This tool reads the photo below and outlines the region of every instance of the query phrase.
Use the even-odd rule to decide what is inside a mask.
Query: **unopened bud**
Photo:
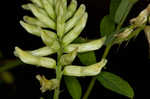
[[[65,33],[66,33],[76,25],[80,18],[84,15],[86,7],[84,7],[86,6],[82,4],[78,9],[72,18],[68,21],[67,22],[65,26]]]
[[[26,22],[20,21],[20,23],[25,30],[29,33],[33,35],[39,36],[40,38],[41,34],[41,28],[37,26],[25,23]]]
[[[43,4],[44,8],[50,17],[51,17],[54,21],[56,17],[52,3],[51,5],[48,0],[41,0],[42,4]]]
[[[42,0],[31,0],[33,3],[42,8],[43,7],[41,1]]]
[[[68,7],[67,12],[65,18],[67,20],[72,17],[75,12],[77,8],[77,1],[76,0],[72,0]]]
[[[76,57],[77,55],[77,50],[78,48],[75,49],[75,50],[68,54],[64,54],[61,58],[60,61],[62,65],[68,65],[72,63]]]
[[[78,37],[81,33],[85,26],[87,21],[88,15],[89,14],[85,13],[84,14],[76,25],[70,32],[65,35],[62,42],[64,46],[68,45],[69,44]]]
[[[42,30],[41,37],[43,41],[47,46],[51,47],[51,46],[54,42],[54,41],[58,40],[52,36],[55,36],[50,34],[54,34],[55,33],[51,33],[43,31]]]
[[[26,16],[23,17],[23,18],[25,22],[27,22],[29,24],[38,26],[44,28],[48,28],[48,26],[47,26],[41,22],[37,19],[32,17]]]
[[[38,8],[35,6],[31,4],[29,4],[29,6],[33,14],[42,22],[50,28],[52,29],[56,29],[56,25],[54,21],[48,17],[45,13],[47,13],[45,11],[39,8]]]

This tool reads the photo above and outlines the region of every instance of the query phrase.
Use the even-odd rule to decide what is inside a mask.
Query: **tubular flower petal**
[[[88,66],[79,66],[69,65],[64,68],[64,75],[73,76],[93,76],[99,74],[104,66],[106,65],[107,61],[106,59],[102,59],[101,61],[95,64]]]
[[[85,26],[87,21],[88,15],[89,14],[85,13],[76,25],[69,33],[65,35],[62,42],[64,46],[68,45],[69,44],[78,37],[81,33]]]
[[[31,0],[33,3],[42,8],[43,7],[41,1],[42,0]]]
[[[62,4],[64,3],[59,3],[58,13],[57,22],[57,34],[61,39],[64,34],[65,26],[65,12],[66,14],[65,10],[66,11],[64,6],[67,6]]]
[[[72,52],[68,54],[64,54],[61,58],[60,61],[62,65],[68,65],[72,63],[76,57],[77,55],[77,49],[79,48],[76,48],[76,49],[72,51]]]
[[[56,66],[56,61],[54,59],[45,57],[34,56],[28,52],[24,51],[17,47],[15,49],[15,55],[21,59],[21,61],[25,62],[23,63],[34,65],[43,67],[48,68],[55,68]]]
[[[75,26],[79,19],[84,15],[86,7],[84,7],[86,6],[82,4],[78,9],[74,15],[70,20],[66,22],[65,29],[65,33],[66,33]]]
[[[57,39],[53,36],[55,35],[51,35],[51,33],[43,31],[42,30],[41,37],[43,41],[47,46],[51,47],[52,44],[56,41],[57,43]]]
[[[23,17],[23,18],[25,22],[27,22],[29,24],[38,26],[44,28],[48,28],[48,27],[37,19],[32,17],[26,16]]]
[[[54,21],[56,17],[53,6],[51,3],[50,4],[48,0],[41,0],[42,4],[43,4],[44,8],[48,14],[50,18],[51,17]]]
[[[72,0],[68,7],[67,12],[65,18],[67,20],[72,17],[75,12],[77,8],[77,1],[76,0]]]
[[[73,51],[74,49],[78,48],[77,52],[81,52],[79,53],[84,52],[85,52],[97,50],[101,48],[104,44],[106,39],[106,37],[105,37],[95,40],[90,41],[90,42],[78,44],[71,44],[65,47],[64,50],[65,53],[69,53]]]
[[[20,23],[25,30],[29,33],[36,36],[41,36],[41,33],[40,35],[41,31],[41,28],[37,26],[28,24],[22,21],[20,21]]]
[[[54,50],[49,47],[45,46],[47,47],[43,47],[32,51],[27,51],[30,53],[34,56],[47,56],[53,54],[57,52],[57,50]]]
[[[56,29],[56,25],[54,21],[53,20],[49,18],[47,14],[44,13],[47,13],[43,10],[39,8],[38,8],[35,6],[31,4],[28,5],[34,15],[42,22],[50,28],[52,29]],[[42,11],[41,12],[41,10],[42,10]]]

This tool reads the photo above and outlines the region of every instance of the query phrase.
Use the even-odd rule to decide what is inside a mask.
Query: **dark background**
[[[109,71],[116,74],[120,76],[129,82],[135,91],[135,99],[149,99],[149,95],[150,77],[149,71],[150,73],[149,65],[150,67],[150,61],[148,58],[148,44],[143,31],[139,36],[135,39],[130,41],[126,47],[126,43],[124,43],[120,46],[117,45],[113,46],[109,54],[108,59],[107,69],[104,71]],[[19,46],[21,48],[26,50],[30,50],[38,48],[44,45],[40,39],[40,38],[33,36],[29,34],[20,26],[19,22],[24,15],[31,15],[31,13],[22,9],[21,6],[22,4],[27,3],[28,0],[16,0],[8,1],[1,3],[1,17],[1,22],[0,45],[0,49],[4,53],[5,59],[9,59],[14,58],[13,51],[15,46]],[[0,87],[0,99],[14,98],[17,99],[39,99],[40,96],[44,96],[47,99],[51,99],[49,94],[53,94],[48,92],[43,94],[42,95],[39,89],[40,87],[38,82],[35,78],[35,74],[43,74],[47,76],[45,77],[50,78],[54,77],[54,71],[36,67],[28,65],[22,65],[8,71],[12,72],[15,77],[15,84],[11,85],[3,85],[3,87]],[[87,38],[94,39],[100,37],[99,29],[99,25],[100,21],[103,17],[109,13],[109,0],[78,0],[78,4],[85,3],[89,17],[87,25],[85,29],[82,34],[82,36]],[[117,94],[106,89],[97,82],[96,83],[90,96],[89,99],[105,99],[109,98],[122,99],[128,99],[125,97]],[[147,6],[150,1],[148,0],[140,0],[133,8],[128,17],[124,25],[128,25],[129,19],[130,19],[138,15],[139,12]],[[62,82],[62,89],[61,87],[62,92],[59,99],[71,99],[71,98],[67,91],[65,87],[64,82]],[[79,78],[83,88],[83,93],[84,93],[90,81],[91,77],[87,77],[85,78]],[[98,62],[105,48],[99,49],[101,50],[96,51],[97,58]],[[75,61],[79,63],[78,59]],[[13,87],[15,89],[12,89],[12,85]]]

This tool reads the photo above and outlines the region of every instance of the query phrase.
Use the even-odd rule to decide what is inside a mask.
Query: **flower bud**
[[[72,18],[66,23],[65,28],[65,33],[66,33],[75,26],[79,19],[84,15],[86,7],[85,9],[85,5],[82,4],[78,9]]]
[[[88,16],[88,15],[89,14],[85,13],[76,25],[70,32],[65,35],[62,42],[64,46],[68,45],[69,44],[78,37],[84,28],[86,24]]]
[[[41,1],[44,1],[42,0],[31,0],[33,3],[42,8],[43,7]]]
[[[73,76],[94,76],[99,74],[104,66],[106,65],[107,61],[106,59],[102,59],[101,61],[95,64],[88,66],[78,66],[70,65],[65,67],[64,70],[64,75]]]
[[[64,50],[65,53],[69,53],[76,49],[76,47],[77,49],[78,47],[77,52],[85,52],[97,50],[101,48],[104,44],[106,39],[106,37],[105,37],[95,40],[90,41],[86,43],[75,44],[71,44],[65,47]]]
[[[29,4],[25,4],[21,6],[24,10],[30,10],[29,6],[27,5]]]
[[[41,37],[43,41],[47,46],[51,47],[51,46],[54,42],[54,41],[58,40],[52,36],[54,35],[50,35],[53,33],[47,33],[49,32],[42,31],[41,36]]]
[[[64,54],[61,58],[60,61],[63,66],[71,64],[73,62],[77,55],[77,50],[78,48],[75,49],[75,50],[68,54]]]
[[[136,27],[138,27],[146,23],[149,15],[150,15],[150,3],[147,8],[142,11],[137,17],[130,20],[130,23],[136,25]]]
[[[57,34],[51,31],[44,29],[41,30],[50,36],[54,39],[57,39]]]
[[[56,4],[55,7],[55,11],[58,17],[59,15],[60,4],[61,5],[62,5],[63,10],[62,8],[64,15],[66,13],[67,9],[67,0],[55,0]]]
[[[37,8],[39,12],[45,15],[47,15],[47,13],[42,9],[38,7],[38,6],[31,3],[26,4],[22,5],[22,8],[26,10],[28,10],[32,12],[30,5],[32,5]]]
[[[20,48],[16,47],[15,50],[15,52],[14,52],[16,56],[20,58],[22,62],[25,62],[23,63],[34,65],[43,67],[48,68],[55,68],[56,66],[56,61],[54,59],[45,57],[35,56],[34,56],[30,53],[26,51],[21,50]]]
[[[26,16],[23,17],[23,18],[25,22],[27,22],[29,24],[38,26],[42,28],[48,28],[48,27],[37,19],[32,17]]]
[[[30,53],[34,56],[47,56],[53,54],[57,52],[57,50],[53,50],[52,48],[45,46],[47,47],[43,47],[32,51],[27,51]]]
[[[54,10],[53,5],[49,3],[49,0],[41,0],[42,4],[43,4],[44,8],[47,12],[50,17],[54,20],[55,20],[56,16]]]
[[[20,21],[20,23],[25,30],[29,33],[33,35],[39,36],[40,38],[41,34],[40,35],[41,32],[41,28],[37,26],[28,24],[22,21]]]
[[[57,52],[57,51],[60,47],[59,43],[57,39],[57,35],[53,32],[47,30],[43,30],[42,33],[41,37],[44,43],[48,46],[53,50]]]
[[[35,6],[31,4],[27,5],[29,6],[32,12],[39,20],[50,28],[52,29],[56,29],[56,25],[55,22],[46,15],[45,14],[44,15],[45,11],[43,13],[43,10],[39,8],[38,8]],[[41,12],[41,10],[42,10],[42,11]]]
[[[76,0],[72,0],[68,7],[67,12],[65,18],[67,20],[72,17],[75,12],[77,8],[77,1]]]
[[[48,0],[48,1],[54,8],[54,2],[55,4],[54,0]]]
[[[60,48],[59,42],[56,40],[55,40],[51,47],[49,47],[56,51]]]
[[[47,92],[45,91],[51,90],[49,91],[53,90],[58,87],[58,81],[55,79],[47,80],[45,77],[45,76],[36,75],[36,79],[40,82],[41,88],[40,89],[42,93]]]
[[[59,5],[57,17],[57,34],[61,39],[64,34],[65,24],[65,19],[64,15],[65,17],[65,12],[64,7],[62,3],[59,3]]]

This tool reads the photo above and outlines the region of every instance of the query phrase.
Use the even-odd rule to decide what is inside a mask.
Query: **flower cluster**
[[[36,36],[41,38],[43,42],[46,46],[43,47],[32,51],[25,51],[18,47],[15,48],[15,55],[21,59],[21,61],[27,64],[36,65],[34,66],[39,66],[51,69],[55,69],[58,67],[58,63],[60,63],[63,67],[61,71],[63,71],[63,75],[72,76],[91,76],[99,74],[101,70],[105,65],[108,61],[105,59],[103,59],[99,62],[95,64],[88,66],[79,66],[71,65],[78,53],[92,51],[100,49],[104,44],[106,38],[105,37],[87,42],[85,43],[72,43],[80,34],[84,28],[86,24],[88,16],[85,5],[81,4],[78,9],[77,6],[77,2],[76,0],[72,0],[68,6],[67,5],[67,0],[31,0],[31,3],[26,4],[22,6],[25,10],[28,10],[32,12],[35,17],[25,16],[24,15],[23,21],[20,21],[20,23],[25,30],[29,33]],[[48,80],[43,76],[37,76],[37,78],[40,82],[42,86],[41,88],[42,92],[45,92],[46,90],[55,89],[54,84],[56,87],[55,83],[58,81],[56,79]],[[60,50],[62,53],[60,60],[56,61],[55,59],[48,57],[49,55],[57,53],[57,55]]]

